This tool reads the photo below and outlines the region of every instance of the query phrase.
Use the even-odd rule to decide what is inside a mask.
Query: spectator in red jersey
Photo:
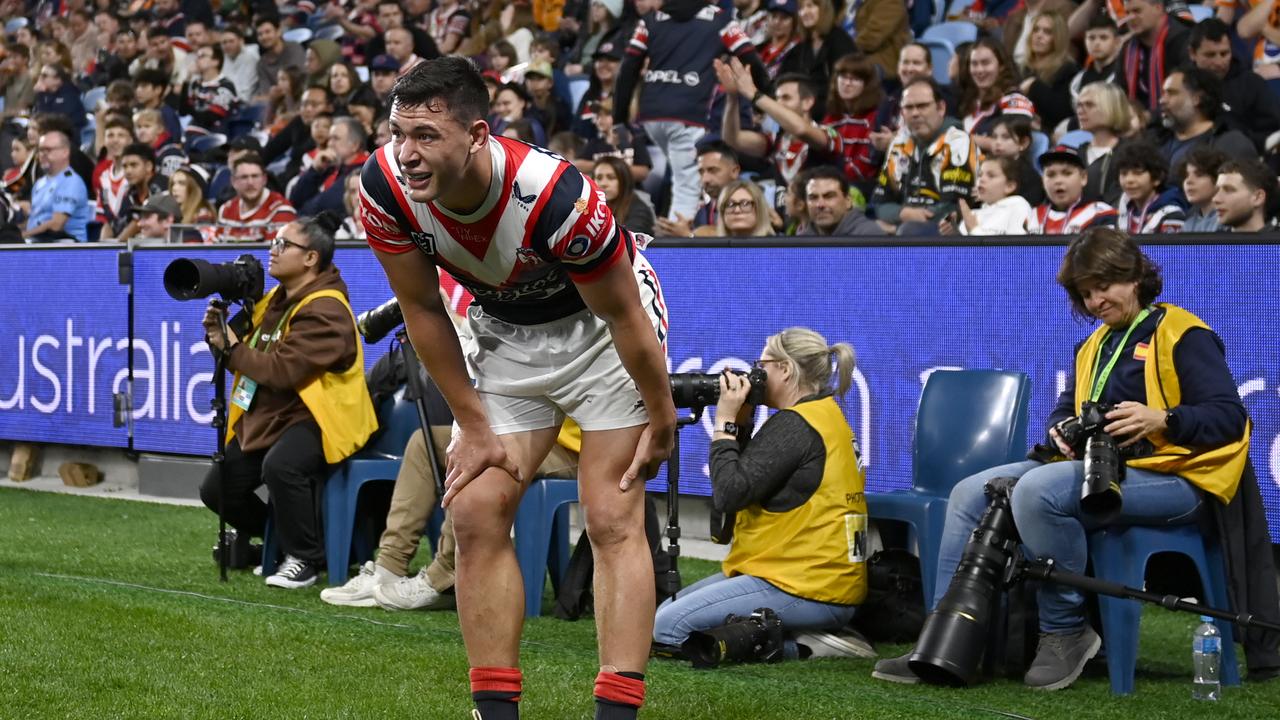
[[[1084,192],[1088,175],[1086,162],[1075,149],[1065,146],[1058,147],[1040,156],[1047,201],[1035,209],[1027,229],[1029,235],[1075,235],[1088,228],[1099,226],[1115,226],[1116,212],[1111,206],[1103,202],[1086,199]]]
[[[124,199],[128,191],[128,183],[123,170],[122,153],[127,146],[135,141],[131,122],[126,117],[114,116],[105,123],[104,134],[103,155],[94,172],[91,190],[92,197],[96,199],[96,221],[106,226],[119,216]]]
[[[246,155],[237,159],[232,168],[232,183],[237,195],[220,207],[218,212],[219,240],[226,241],[262,242],[271,239],[280,227],[296,218],[296,211],[280,193],[267,189],[268,176],[263,160],[258,155]]]
[[[868,56],[853,53],[837,60],[833,69],[833,76],[828,90],[827,109],[822,125],[838,134],[842,138],[841,149],[842,168],[847,179],[865,194],[869,194],[877,176],[878,166],[873,157],[874,151],[870,137],[884,92],[876,68]]]

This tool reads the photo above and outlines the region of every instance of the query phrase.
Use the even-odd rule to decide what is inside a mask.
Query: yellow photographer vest
[[[1153,455],[1127,461],[1128,466],[1157,472],[1177,475],[1218,498],[1225,504],[1230,502],[1236,491],[1247,461],[1252,421],[1247,421],[1242,439],[1221,446],[1205,450],[1175,445],[1159,433],[1147,437],[1154,445]],[[1147,406],[1168,411],[1181,403],[1181,389],[1174,362],[1174,350],[1185,333],[1194,328],[1209,329],[1207,325],[1192,313],[1175,305],[1160,303],[1166,313],[1157,325],[1149,345],[1144,371]],[[1082,345],[1076,356],[1075,410],[1078,415],[1089,395],[1095,361],[1110,328],[1102,324]]]
[[[325,458],[328,464],[336,464],[360,449],[378,427],[378,420],[369,395],[364,375],[364,364],[362,348],[357,338],[355,362],[343,372],[324,372],[298,390],[298,394],[320,427]],[[290,321],[300,308],[313,300],[327,297],[340,301],[351,315],[353,330],[355,326],[355,318],[347,299],[336,289],[324,289],[305,295],[288,311],[282,332],[287,334]],[[280,286],[276,286],[255,305],[252,321],[255,328],[261,323],[271,299]],[[228,443],[234,436],[234,427],[244,411],[229,402],[230,407],[226,437]],[[240,374],[236,372],[232,387],[239,381]]]
[[[775,514],[756,504],[737,513],[732,546],[721,567],[726,576],[749,575],[759,578],[792,595],[821,602],[848,605],[861,603],[867,595],[866,567],[867,509],[864,492],[865,478],[854,451],[854,434],[835,400],[830,396],[791,407],[823,438],[826,453],[823,477],[817,490],[801,507]]]

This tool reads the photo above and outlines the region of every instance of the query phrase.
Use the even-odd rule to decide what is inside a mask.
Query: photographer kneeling
[[[213,467],[201,487],[201,500],[216,513],[221,501],[225,519],[243,537],[261,537],[267,518],[267,508],[254,491],[265,482],[272,500],[273,525],[286,559],[265,584],[290,589],[312,585],[325,559],[320,514],[322,489],[330,468],[360,448],[378,426],[364,378],[363,358],[346,286],[332,260],[334,249],[332,230],[315,219],[300,219],[283,226],[271,244],[268,273],[280,283],[255,304],[251,329],[243,342],[226,326],[223,306],[212,300],[203,322],[211,352],[224,354],[227,367],[236,373],[230,394],[226,452],[222,475]]]
[[[855,359],[852,347],[843,342],[830,347],[820,334],[805,328],[790,328],[770,337],[756,366],[767,371],[762,403],[779,411],[766,421],[755,438],[749,438],[754,407],[745,405],[752,385],[746,376],[728,371],[721,375],[710,456],[710,472],[715,512],[736,515],[731,546],[720,573],[698,581],[658,607],[654,635],[660,654],[672,653],[694,634],[724,626],[728,615],[750,616],[761,608],[772,610],[761,619],[796,636],[783,649],[787,657],[876,655],[867,642],[846,626],[867,591],[863,548],[866,513],[864,483],[853,432],[831,394],[832,365],[835,360],[838,394],[843,395],[850,386]],[[729,658],[725,659],[781,659],[772,642],[765,658]]]
[[[1226,363],[1222,341],[1203,321],[1171,303],[1153,304],[1163,288],[1159,269],[1127,234],[1110,228],[1085,230],[1068,248],[1056,280],[1068,292],[1075,314],[1103,322],[1075,351],[1074,371],[1048,421],[1047,446],[1038,446],[1025,461],[992,468],[960,481],[951,492],[940,550],[932,608],[945,596],[966,545],[989,502],[983,488],[995,478],[1016,478],[1010,501],[1018,533],[1030,557],[1052,559],[1058,568],[1069,573],[1084,574],[1088,557],[1087,532],[1112,524],[1165,526],[1196,522],[1213,498],[1227,504],[1236,492],[1247,458],[1250,422]],[[1024,682],[1034,689],[1057,690],[1071,685],[1102,643],[1087,621],[1083,593],[1069,586],[1045,582],[1037,595],[1041,636],[1036,654]],[[1110,505],[1101,513],[1092,503],[1107,492],[1081,500],[1087,468],[1109,453],[1121,482],[1110,491]],[[910,670],[909,654],[877,663],[873,678],[912,684],[920,679]]]

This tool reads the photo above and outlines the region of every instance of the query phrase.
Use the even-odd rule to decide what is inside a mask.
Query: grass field
[[[209,551],[216,528],[211,514],[198,509],[0,489],[0,718],[288,718],[470,718],[466,659],[454,612],[392,614],[378,609],[337,609],[320,602],[317,589],[288,592],[265,587],[260,579],[242,571],[220,584]],[[1153,609],[1145,612],[1136,696],[1112,698],[1102,667],[1094,668],[1073,688],[1053,694],[1037,694],[1007,680],[965,690],[894,686],[870,679],[871,660],[823,660],[698,671],[666,660],[649,664],[649,698],[642,718],[679,720],[1017,717],[1040,718],[1280,718],[1280,682],[1226,689],[1219,704],[1194,703],[1190,698],[1190,636],[1195,617]],[[522,648],[525,718],[572,719],[592,717],[591,686],[596,671],[594,627],[589,620],[572,623],[542,617],[527,623]],[[686,582],[712,572],[713,564],[685,559],[681,565]],[[887,645],[882,654],[897,654],[906,648]]]

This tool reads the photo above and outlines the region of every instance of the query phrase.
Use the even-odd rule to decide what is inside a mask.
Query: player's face
[[[485,138],[477,138],[448,112],[448,108],[439,102],[403,108],[398,102],[391,110],[389,122],[392,138],[392,148],[402,170],[402,181],[411,199],[417,202],[430,202],[440,198],[446,188],[460,179],[473,151]]]

